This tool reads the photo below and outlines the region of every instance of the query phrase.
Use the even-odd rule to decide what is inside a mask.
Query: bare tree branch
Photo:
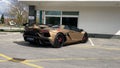
[[[26,23],[28,18],[28,7],[22,3],[18,2],[16,2],[13,6],[12,4],[10,5],[11,9],[9,11],[10,16],[14,17],[17,21],[15,22],[18,24]]]

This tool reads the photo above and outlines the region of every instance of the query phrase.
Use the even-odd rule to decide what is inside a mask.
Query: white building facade
[[[49,24],[62,25],[60,24],[68,25],[72,25],[83,29],[89,33],[102,34],[119,35],[120,35],[120,2],[118,1],[44,1],[40,0],[34,1],[36,0],[32,1],[20,0],[19,1],[26,3],[26,4],[35,6],[35,11],[36,9],[38,14],[39,13],[38,15],[37,13],[37,18],[38,17],[40,21],[39,21],[40,23]]]

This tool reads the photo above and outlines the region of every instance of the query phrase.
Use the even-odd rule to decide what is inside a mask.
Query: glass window
[[[69,26],[67,25],[65,25],[64,29],[66,29],[70,30]]]
[[[46,24],[49,25],[60,25],[60,17],[46,17]]]
[[[80,32],[84,30],[78,28],[74,26],[70,26],[70,29],[75,31]]]
[[[77,12],[73,11],[63,11],[62,14],[65,15],[79,15],[79,12],[75,11]]]
[[[46,11],[45,14],[48,15],[61,15],[61,11]]]
[[[45,23],[48,24],[56,25],[60,25],[60,23],[64,25],[70,25],[78,27],[77,26],[78,19],[79,11],[45,11]]]

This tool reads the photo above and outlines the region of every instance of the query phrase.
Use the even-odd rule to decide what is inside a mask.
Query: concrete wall
[[[114,8],[106,7],[95,7],[93,8],[85,8],[80,10],[79,22],[78,26],[79,24],[79,27],[84,29],[90,33],[94,33],[107,34],[116,34],[120,29],[120,8],[112,7]]]
[[[82,7],[78,6],[64,6],[60,5],[62,6],[41,6],[36,8],[41,8],[36,10],[52,10],[67,11],[78,11],[80,12],[79,17],[78,26],[79,28],[83,28],[85,30],[89,33],[93,33],[104,34],[116,34],[119,30],[120,32],[120,7],[106,7],[100,6],[102,7],[98,6],[98,7],[93,6],[95,7],[89,6],[91,7],[87,6]],[[119,32],[118,35],[120,35]]]

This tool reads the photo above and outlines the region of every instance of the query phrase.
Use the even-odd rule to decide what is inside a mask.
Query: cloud
[[[9,5],[8,4],[3,1],[5,0],[1,0],[0,3],[0,14],[6,13],[8,11],[9,7]]]

